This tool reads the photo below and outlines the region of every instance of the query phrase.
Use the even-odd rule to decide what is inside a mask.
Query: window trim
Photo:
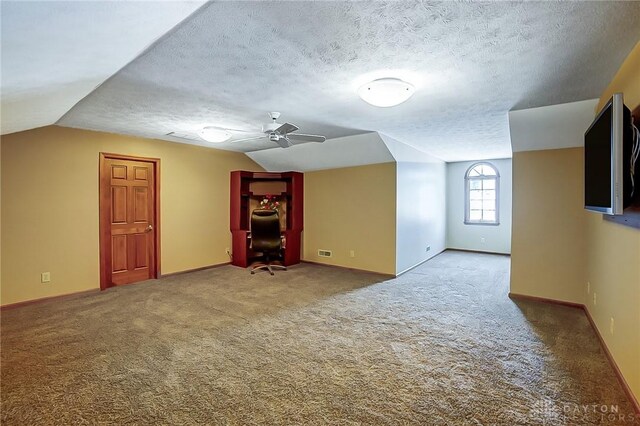
[[[465,173],[465,198],[464,225],[500,226],[500,174],[498,168],[492,163],[485,161],[472,163]],[[470,180],[486,180],[493,179],[496,183],[495,187],[496,199],[495,209],[496,215],[496,221],[471,220],[469,219],[470,213]],[[485,165],[490,167],[496,172],[495,176],[485,176],[487,175],[470,177],[469,175],[472,170],[481,165]]]

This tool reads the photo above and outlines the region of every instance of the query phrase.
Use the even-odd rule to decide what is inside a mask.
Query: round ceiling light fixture
[[[377,107],[390,107],[398,105],[408,100],[415,93],[415,87],[407,82],[397,78],[380,78],[360,86],[357,92],[360,97],[366,102]]]
[[[199,136],[203,139],[208,142],[215,143],[219,143],[224,142],[230,139],[232,134],[226,130],[211,126],[207,126],[209,127],[205,127],[199,131]]]

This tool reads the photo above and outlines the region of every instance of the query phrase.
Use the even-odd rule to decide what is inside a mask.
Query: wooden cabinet
[[[278,173],[266,172],[232,171],[230,178],[230,228],[232,235],[232,264],[236,266],[247,267],[255,255],[250,249],[250,216],[253,209],[258,208],[260,200],[267,194],[279,196],[282,234],[285,238],[284,263],[287,267],[300,262],[301,244],[301,235],[303,228],[303,174],[299,172],[284,172]]]

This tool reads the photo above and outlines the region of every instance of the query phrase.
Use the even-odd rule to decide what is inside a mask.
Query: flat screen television
[[[610,215],[620,215],[630,202],[631,194],[630,157],[631,159],[631,117],[630,110],[623,104],[623,97],[621,93],[615,93],[596,117],[594,121],[585,133],[584,159],[585,163],[585,209]]]

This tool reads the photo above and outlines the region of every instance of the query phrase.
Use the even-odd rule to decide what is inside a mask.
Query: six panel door
[[[101,180],[101,209],[109,209],[101,212],[103,218],[108,217],[108,233],[105,229],[103,236],[108,238],[108,247],[103,246],[106,250],[103,266],[107,268],[107,286],[127,284],[156,277],[154,216],[155,206],[154,163],[106,158],[103,165]]]

